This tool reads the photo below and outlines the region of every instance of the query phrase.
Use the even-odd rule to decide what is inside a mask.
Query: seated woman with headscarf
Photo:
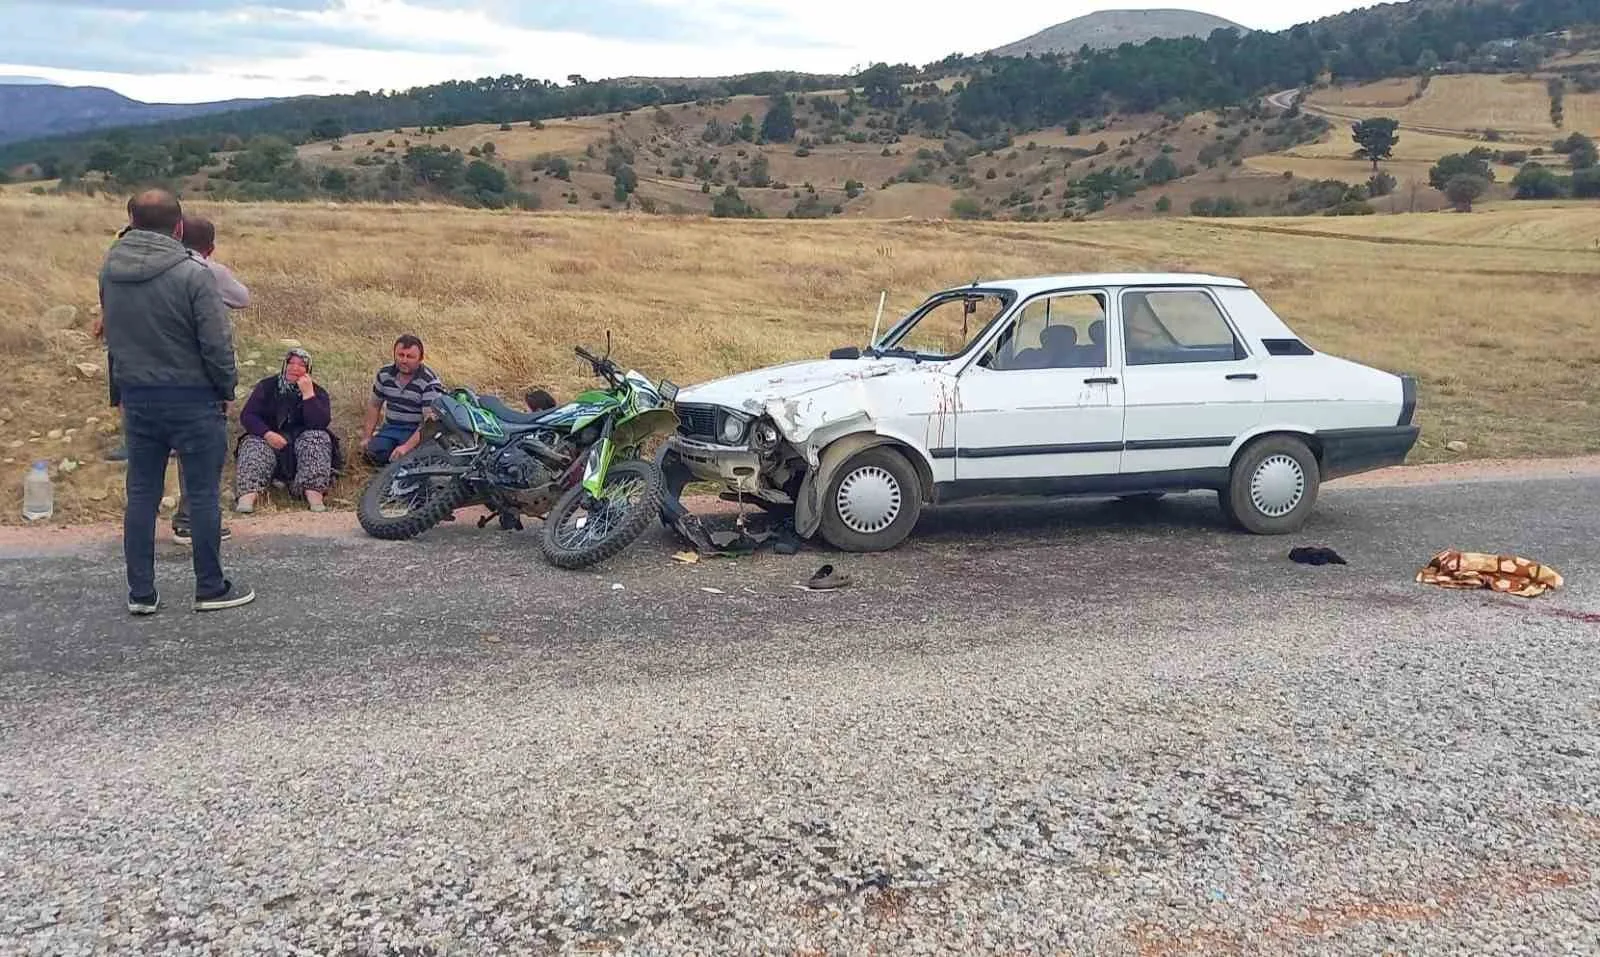
[[[275,481],[287,483],[292,495],[305,497],[312,512],[326,511],[323,498],[340,463],[340,445],[331,431],[331,399],[326,390],[311,379],[312,357],[302,348],[288,350],[279,374],[264,378],[255,385],[241,412],[240,421],[245,431],[236,448],[236,512],[252,513],[258,497]]]

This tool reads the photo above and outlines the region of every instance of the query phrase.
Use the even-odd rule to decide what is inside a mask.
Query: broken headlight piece
[[[776,449],[780,440],[780,435],[775,425],[768,421],[763,420],[756,423],[751,433],[751,447],[760,453],[767,453]]]

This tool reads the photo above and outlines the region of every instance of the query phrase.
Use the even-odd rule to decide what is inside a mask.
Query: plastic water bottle
[[[24,481],[24,493],[23,516],[26,520],[35,521],[51,518],[53,512],[53,486],[49,475],[47,461],[36,461]]]

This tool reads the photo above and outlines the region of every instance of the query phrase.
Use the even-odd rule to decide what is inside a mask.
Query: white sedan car
[[[1171,491],[1214,490],[1227,520],[1255,534],[1283,534],[1303,526],[1322,480],[1402,463],[1418,438],[1415,380],[1317,352],[1301,341],[1253,290],[1240,280],[1200,274],[1062,275],[977,283],[935,293],[866,349],[840,348],[827,359],[774,366],[684,388],[674,402],[681,425],[660,456],[669,489],[664,520],[673,525],[684,514],[676,498],[688,480],[712,481],[742,499],[772,510],[792,509],[797,532],[848,551],[885,550],[906,539],[925,505],[975,497],[1093,495],[1154,498]]]

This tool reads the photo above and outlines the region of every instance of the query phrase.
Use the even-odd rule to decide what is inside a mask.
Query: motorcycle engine
[[[495,484],[507,489],[524,490],[538,489],[554,481],[558,476],[550,466],[530,449],[531,442],[539,442],[547,450],[553,450],[568,458],[571,453],[566,442],[554,433],[541,433],[507,447],[495,458],[491,471],[491,477]]]

